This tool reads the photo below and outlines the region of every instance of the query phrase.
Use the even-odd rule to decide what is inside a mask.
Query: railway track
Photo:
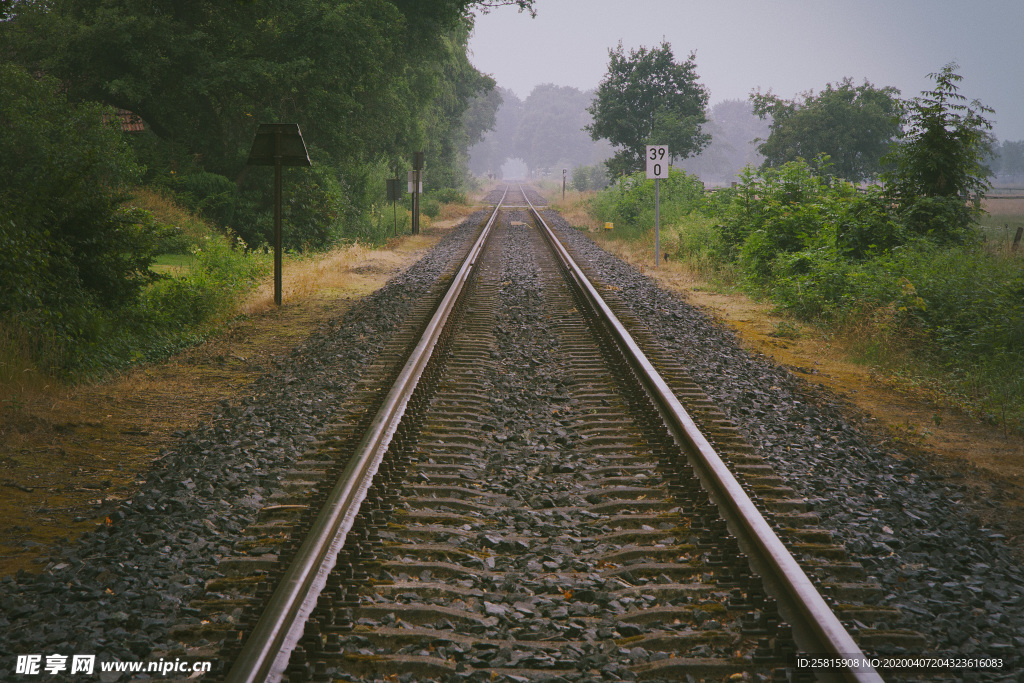
[[[710,679],[813,680],[811,672],[791,668],[794,652],[855,656],[861,651],[840,620],[865,626],[892,613],[863,603],[877,589],[815,523],[814,515],[751,449],[687,376],[684,368],[645,337],[643,326],[615,305],[614,286],[592,284],[520,188],[511,187],[494,199],[495,209],[458,271],[419,309],[419,324],[398,332],[333,432],[312,447],[282,496],[265,510],[251,546],[279,548],[264,559],[252,558],[238,577],[211,586],[210,607],[235,610],[223,646],[227,681],[300,680],[661,680]],[[881,680],[876,671],[861,667],[818,672],[833,680]],[[857,635],[862,643],[894,636],[865,628]]]

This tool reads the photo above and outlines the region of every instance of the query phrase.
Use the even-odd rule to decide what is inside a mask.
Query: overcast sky
[[[931,83],[926,76],[952,60],[960,64],[961,93],[993,108],[994,134],[1002,140],[1024,140],[1024,0],[699,0],[536,0],[536,19],[506,6],[478,16],[470,46],[472,62],[523,99],[538,84],[551,83],[585,89],[595,88],[606,71],[609,50],[621,41],[626,49],[659,44],[664,37],[671,45],[679,62],[694,50],[701,80],[710,89],[710,105],[724,99],[746,98],[753,88],[768,89],[785,98],[850,76],[859,84],[866,78],[877,86],[896,86],[905,98],[916,96]]]

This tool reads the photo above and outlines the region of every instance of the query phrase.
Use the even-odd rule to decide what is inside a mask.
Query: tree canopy
[[[83,367],[138,357],[132,345],[175,317],[147,306],[166,294],[182,311],[203,310],[214,279],[203,280],[195,292],[184,279],[154,278],[149,266],[165,232],[147,212],[122,208],[128,194],[148,184],[145,194],[172,197],[225,230],[215,241],[225,264],[238,256],[231,247],[260,247],[272,233],[272,170],[245,165],[258,123],[293,122],[300,124],[314,168],[287,168],[283,202],[286,249],[328,248],[341,238],[381,239],[385,179],[408,167],[412,151],[425,151],[427,190],[463,184],[468,147],[493,121],[494,106],[469,107],[494,88],[494,80],[476,70],[466,56],[474,9],[510,4],[532,12],[531,0],[0,0],[0,272],[0,323],[35,339],[53,339],[57,355],[78,347],[99,349]],[[145,131],[124,133],[116,107],[143,119]],[[72,366],[64,358],[51,359],[53,366]]]
[[[246,0],[53,0],[42,2],[30,0],[15,6],[16,17],[6,38],[20,62],[63,80],[71,99],[96,101],[130,110],[143,118],[155,134],[200,157],[204,169],[234,178],[241,171],[256,122],[283,120],[299,122],[311,146],[328,161],[350,161],[382,156],[397,158],[407,155],[413,145],[424,145],[424,123],[461,114],[471,95],[494,85],[473,69],[464,58],[471,0],[300,0],[253,2]],[[528,9],[534,0],[514,0]]]
[[[595,143],[583,128],[592,121],[587,109],[594,97],[593,91],[582,91],[572,87],[541,84],[536,86],[525,100],[520,100],[512,91],[500,89],[501,105],[495,117],[495,127],[472,151],[472,169],[478,173],[499,172],[507,159],[521,159],[529,170],[572,168],[591,165],[604,160],[610,153],[607,142]]]
[[[813,166],[820,155],[828,155],[830,165],[829,172],[855,182],[871,179],[881,172],[880,160],[887,153],[890,143],[900,132],[897,111],[899,91],[891,87],[877,88],[868,82],[856,87],[848,77],[836,85],[829,83],[820,93],[806,92],[788,101],[768,92],[755,92],[750,95],[756,115],[771,122],[769,136],[759,144],[758,150],[764,157],[764,167],[779,167],[788,162],[803,159]]]
[[[909,101],[900,103],[899,114],[903,128],[898,142],[887,159],[894,168],[883,177],[896,195],[904,197],[956,197],[985,191],[989,186],[988,178],[990,171],[984,164],[991,155],[993,139],[990,133],[992,125],[983,115],[994,111],[976,100],[970,102],[960,93],[957,84],[964,78],[957,73],[957,64],[949,63],[940,71],[928,76],[936,82],[934,88]]]
[[[588,110],[593,115],[593,123],[586,127],[594,140],[604,138],[619,148],[613,158],[606,163],[611,174],[636,171],[644,167],[645,146],[649,144],[667,144],[673,158],[686,158],[699,153],[710,142],[710,136],[702,131],[709,94],[705,86],[699,83],[694,52],[684,62],[676,62],[670,45],[664,41],[660,46],[653,48],[640,47],[625,54],[621,42],[615,50],[609,50],[608,70],[598,87],[595,101]]]
[[[57,77],[71,102],[94,101],[128,110],[144,119],[149,131],[134,144],[147,171],[147,182],[161,182],[191,198],[212,219],[233,228],[252,246],[268,238],[269,174],[244,165],[257,123],[280,121],[299,123],[313,162],[329,168],[316,179],[310,173],[297,173],[298,194],[321,206],[350,205],[350,218],[366,211],[383,191],[383,179],[406,167],[413,150],[427,153],[426,187],[460,186],[467,163],[467,148],[480,131],[466,128],[488,123],[463,118],[472,100],[494,88],[494,81],[472,67],[466,55],[473,10],[510,4],[532,12],[533,0],[187,0],[23,0],[10,6],[8,19],[0,23],[0,53],[36,72]],[[324,225],[312,231],[292,230],[296,248],[310,242],[323,247],[332,230]]]
[[[138,180],[139,170],[116,125],[104,121],[116,120],[111,111],[93,103],[70,106],[54,78],[37,79],[19,66],[0,63],[0,177],[0,272],[0,311],[21,318],[47,318],[43,322],[65,334],[77,334],[85,323],[80,313],[89,306],[113,310],[133,300],[141,286],[153,279],[149,269],[155,240],[130,213],[119,208],[126,189]]]

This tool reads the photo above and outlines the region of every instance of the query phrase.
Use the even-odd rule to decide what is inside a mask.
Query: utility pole
[[[424,156],[422,151],[414,152],[413,169],[409,174],[409,191],[412,195],[412,223],[411,234],[419,234],[419,197],[422,190],[422,171]]]

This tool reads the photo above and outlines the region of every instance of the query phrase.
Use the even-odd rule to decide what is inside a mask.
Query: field
[[[986,213],[979,222],[990,245],[997,248],[1005,248],[1010,246],[1017,228],[1024,225],[1024,193],[1016,189],[1012,195],[1006,195],[995,193],[983,199],[982,205]]]

